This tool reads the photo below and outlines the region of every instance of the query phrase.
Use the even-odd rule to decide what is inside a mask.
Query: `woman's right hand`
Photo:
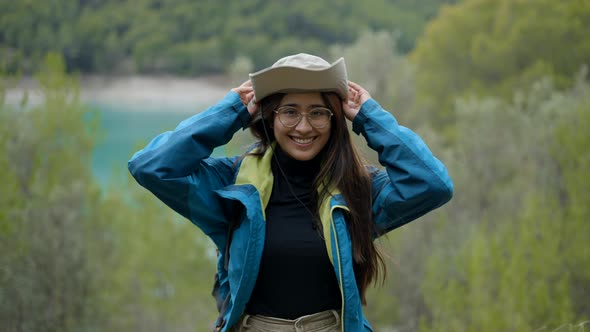
[[[255,99],[254,94],[254,90],[251,82],[252,81],[248,80],[243,83],[238,87],[230,89],[232,91],[238,93],[242,102],[247,108],[251,116],[252,116],[258,111],[259,107],[259,103]]]

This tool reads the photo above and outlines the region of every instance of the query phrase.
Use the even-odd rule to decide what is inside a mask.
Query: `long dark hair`
[[[366,305],[366,290],[372,281],[378,281],[380,272],[385,280],[386,267],[382,256],[373,243],[374,226],[371,215],[372,207],[371,179],[351,139],[346,120],[342,107],[342,102],[337,94],[323,92],[321,96],[326,106],[332,110],[334,114],[331,119],[331,132],[330,137],[323,151],[322,166],[313,183],[312,200],[315,204],[315,217],[319,215],[319,205],[330,193],[328,189],[332,186],[339,189],[350,211],[346,219],[352,242],[352,246],[355,276],[362,303]],[[250,125],[251,132],[259,141],[259,149],[253,155],[262,156],[275,140],[272,128],[274,116],[273,112],[279,105],[285,94],[278,93],[264,98],[261,102],[261,109],[253,118]]]

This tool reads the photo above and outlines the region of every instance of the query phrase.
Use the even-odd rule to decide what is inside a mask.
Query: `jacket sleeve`
[[[453,197],[453,185],[445,166],[434,156],[420,137],[409,129],[399,125],[393,115],[385,111],[375,100],[371,99],[364,103],[359,112],[353,121],[353,131],[364,136],[369,146],[378,153],[379,161],[385,170],[373,169],[371,173],[373,198],[373,220],[377,228],[377,236],[384,234],[409,222],[446,203]]]
[[[247,127],[250,117],[246,108],[241,102],[237,93],[229,92],[220,102],[206,110],[181,122],[174,131],[162,133],[153,139],[146,147],[134,154],[128,163],[129,170],[138,183],[150,191],[167,205],[194,223],[219,246],[227,234],[227,220],[224,215],[224,211],[213,191],[232,183],[234,175],[234,159],[226,158],[210,158],[213,148],[227,144],[238,129]]]

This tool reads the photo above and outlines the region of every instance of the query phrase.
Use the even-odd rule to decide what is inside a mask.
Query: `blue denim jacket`
[[[270,197],[273,179],[270,167],[271,149],[261,158],[248,156],[240,160],[235,157],[210,158],[213,149],[229,142],[235,132],[248,126],[250,115],[236,92],[229,92],[220,102],[206,110],[181,122],[175,130],[161,134],[133,156],[128,164],[129,170],[137,181],[170,207],[191,221],[212,239],[221,254],[218,261],[219,295],[224,298],[230,295],[222,331],[228,331],[244,312],[256,282],[264,244],[265,232],[265,209]],[[364,103],[353,123],[353,132],[364,135],[369,146],[377,152],[384,170],[372,168],[373,221],[379,231],[376,237],[407,223],[442,205],[452,198],[453,185],[444,165],[435,158],[419,136],[407,128],[400,126],[392,115],[381,108],[377,102],[372,99]],[[322,202],[320,211],[327,251],[338,280],[342,297],[342,312],[343,332],[372,331],[364,316],[354,274],[351,241],[345,219],[346,204],[337,190],[332,190],[333,195]],[[229,251],[229,263],[226,270],[224,262],[229,220],[235,217],[232,211],[240,211],[241,222],[234,231]]]

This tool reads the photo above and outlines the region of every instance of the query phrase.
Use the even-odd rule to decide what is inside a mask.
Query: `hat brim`
[[[266,97],[275,93],[287,93],[316,91],[321,92],[336,92],[344,101],[348,95],[348,88],[347,73],[344,58],[340,58],[325,69],[304,69],[297,67],[285,66],[271,67],[249,74],[254,90],[255,98],[259,101]]]

